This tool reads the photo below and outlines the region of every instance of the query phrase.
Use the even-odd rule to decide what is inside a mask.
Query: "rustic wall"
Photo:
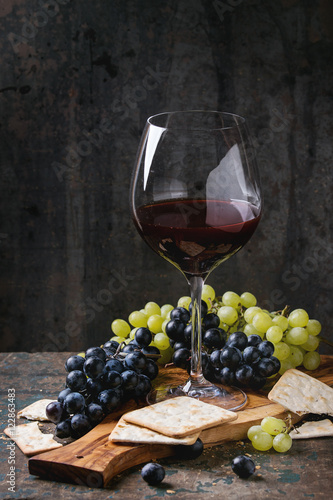
[[[265,198],[265,212],[259,229],[245,249],[214,272],[209,281],[219,292],[251,290],[265,306],[276,309],[286,304],[307,308],[311,316],[322,320],[326,336],[332,340],[332,226],[333,6],[331,0],[140,0],[94,0],[0,0],[1,52],[0,118],[1,210],[0,244],[1,260],[1,350],[75,350],[107,340],[111,321],[145,305],[146,300],[175,303],[178,297],[187,293],[187,285],[178,271],[150,251],[137,234],[129,216],[128,197],[130,175],[143,125],[149,115],[166,110],[207,108],[235,112],[246,116],[253,132]]]

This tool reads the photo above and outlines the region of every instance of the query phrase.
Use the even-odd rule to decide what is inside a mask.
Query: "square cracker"
[[[46,408],[48,404],[54,401],[54,399],[43,399],[36,401],[28,406],[17,412],[17,416],[20,418],[25,418],[29,420],[49,421],[46,415]]]
[[[123,415],[124,421],[137,425],[148,428],[165,435],[172,437],[182,437],[187,436],[201,430],[216,426],[223,423],[237,419],[237,414],[233,412],[221,408],[198,400],[194,398],[186,396],[181,396],[173,398],[136,410],[127,413]]]
[[[41,432],[38,426],[38,422],[30,422],[30,423],[19,425],[14,428],[5,428],[4,433],[12,439],[22,451],[24,453],[28,456],[30,456],[57,448],[61,447],[62,444],[54,440],[52,434],[45,434]]]
[[[182,438],[173,438],[154,431],[150,429],[129,423],[122,418],[121,418],[109,436],[109,440],[113,442],[129,442],[133,443],[156,444],[179,445],[190,445],[194,444],[200,435],[200,431]]]
[[[280,404],[287,409],[297,414],[302,415],[308,413],[333,415],[333,388],[309,375],[301,371],[294,369],[288,369],[276,383],[268,395],[268,399],[276,403]]]
[[[296,429],[295,429],[290,432],[290,436],[294,439],[304,439],[320,437],[324,437],[333,436],[333,423],[328,419],[317,421],[310,421],[306,422],[300,426]]]

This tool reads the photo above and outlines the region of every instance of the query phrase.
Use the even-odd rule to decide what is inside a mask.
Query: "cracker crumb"
[[[171,494],[175,494],[177,492],[173,490],[166,490],[167,493]]]
[[[246,456],[251,457],[252,455],[248,453],[245,453]]]
[[[256,469],[260,469],[262,467],[260,465],[256,465]]]

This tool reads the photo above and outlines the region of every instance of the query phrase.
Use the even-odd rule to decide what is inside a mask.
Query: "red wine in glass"
[[[134,221],[140,234],[153,250],[182,270],[183,274],[205,276],[214,268],[234,254],[244,246],[253,234],[260,220],[260,213],[256,207],[245,201],[195,200],[173,200],[144,206],[137,209]]]

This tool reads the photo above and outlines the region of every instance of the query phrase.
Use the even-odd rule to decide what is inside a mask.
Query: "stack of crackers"
[[[129,412],[123,415],[109,436],[109,440],[116,442],[162,444],[179,445],[193,445],[200,435],[201,430],[217,426],[237,419],[237,414],[233,412],[203,402],[196,399],[185,396],[180,396],[157,403],[153,405]]]

